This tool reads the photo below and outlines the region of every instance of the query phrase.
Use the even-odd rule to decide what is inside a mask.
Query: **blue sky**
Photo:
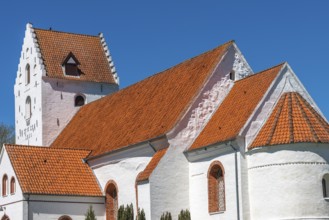
[[[230,40],[234,39],[247,60],[255,72],[268,68],[284,61],[288,62],[328,119],[329,115],[328,89],[329,73],[328,66],[329,36],[329,0],[292,0],[260,1],[252,0],[220,1],[171,0],[163,1],[125,1],[99,0],[43,1],[39,0],[21,1],[0,1],[0,56],[1,76],[0,97],[1,101],[0,110],[0,122],[14,125],[14,100],[13,89],[26,23],[31,22],[34,27],[81,33],[97,35],[100,31],[104,33],[120,78],[121,89],[146,77],[170,67],[186,59],[190,58]]]

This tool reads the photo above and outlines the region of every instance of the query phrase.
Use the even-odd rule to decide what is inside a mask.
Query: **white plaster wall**
[[[122,205],[133,204],[134,208],[135,216],[136,214],[136,192],[135,188],[136,178],[139,173],[144,170],[147,165],[151,159],[151,156],[139,156],[141,157],[122,158],[124,159],[117,160],[112,163],[105,164],[101,166],[97,166],[96,168],[92,168],[94,173],[96,176],[103,192],[105,192],[105,188],[108,181],[113,180],[117,185],[118,189],[118,202],[119,206]],[[140,198],[143,198],[142,194]]]
[[[229,79],[229,73],[232,71],[237,55],[236,47],[232,46],[228,50],[211,75],[185,114],[172,131],[168,135],[170,145],[168,150],[152,174],[150,178],[151,206],[151,215],[152,219],[160,219],[161,214],[167,211],[171,212],[173,219],[177,219],[178,215],[182,209],[190,209],[189,174],[189,163],[184,154],[184,151],[189,148],[198,135],[229,92],[233,85],[233,81]],[[241,58],[239,62],[244,62]]]
[[[190,195],[190,210],[192,219],[225,219],[229,220],[233,219],[237,219],[237,207],[235,165],[235,159],[234,152],[230,149],[218,149],[219,155],[206,158],[196,161],[190,163],[189,177],[190,181],[190,187],[189,191]],[[208,208],[208,172],[210,165],[213,161],[218,161],[222,163],[225,172],[224,176],[225,180],[225,191],[226,209],[224,212],[214,213],[209,213]]]
[[[74,80],[64,80],[51,78],[47,77],[43,77],[42,84],[42,111],[43,125],[42,123],[43,133],[42,135],[43,139],[43,146],[49,146],[68,123],[80,108],[74,106],[75,97],[78,95],[83,95],[85,98],[86,104],[94,101],[118,90],[118,86],[114,84],[99,83],[91,82],[85,82]]]
[[[15,118],[16,144],[38,145],[42,145],[42,133],[41,100],[41,77],[44,73],[44,66],[42,61],[40,58],[40,50],[35,42],[33,29],[28,23],[23,44],[14,88],[15,102]],[[29,124],[25,118],[25,107],[26,99],[29,95],[31,99],[32,110],[32,114]],[[26,79],[25,70],[28,63],[30,66],[30,83],[26,85]]]
[[[251,219],[320,219],[329,219],[329,202],[323,198],[322,185],[322,178],[325,173],[329,173],[329,144],[290,144],[292,145],[275,146],[249,152],[248,158],[249,170],[249,187],[250,203]]]
[[[149,182],[144,182],[146,183],[141,183],[137,185],[138,193],[138,206],[140,209],[141,211],[142,209],[144,210],[146,219],[151,219],[151,211],[150,194],[150,186]]]
[[[0,166],[0,181],[1,179],[0,186],[0,206],[5,207],[5,211],[8,216],[12,219],[23,219],[23,207],[22,200],[24,199],[21,188],[19,184],[18,180],[12,166],[5,148],[1,151]],[[2,179],[5,174],[7,174],[8,178],[7,187],[7,196],[3,196],[2,193]],[[16,190],[15,194],[10,194],[10,181],[13,176],[15,179],[16,186]],[[0,212],[0,218],[2,217],[4,212]]]
[[[62,196],[32,195],[25,199],[29,200],[24,203],[28,203],[28,210],[29,220],[58,220],[58,218],[64,215],[68,215],[75,220],[85,220],[85,215],[90,205],[92,205],[93,209],[98,220],[105,220],[105,202],[104,197],[74,197]]]

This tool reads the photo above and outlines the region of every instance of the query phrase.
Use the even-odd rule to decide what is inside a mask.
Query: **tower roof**
[[[258,147],[294,143],[299,143],[303,142],[308,143],[329,143],[329,125],[299,93],[294,92],[290,92],[282,95],[276,106],[257,136],[249,148],[250,149]]]
[[[45,67],[46,71],[48,77],[55,78],[75,80],[109,83],[117,83],[117,78],[113,64],[106,44],[104,39],[102,36],[95,36],[63,32],[33,28]],[[62,65],[63,61],[69,54],[73,54],[79,62],[78,68],[80,73],[78,77],[74,76],[74,77],[65,75]]]

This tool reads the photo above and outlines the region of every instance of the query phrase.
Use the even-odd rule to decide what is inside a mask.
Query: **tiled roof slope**
[[[210,51],[195,57],[122,90],[96,101],[82,107],[79,111],[53,143],[50,147],[57,148],[64,148],[89,149],[93,151],[92,155],[97,155],[118,149],[163,135],[172,129],[180,117],[204,84],[232,43],[231,41]]]
[[[273,81],[280,71],[284,64],[281,64],[272,68],[245,78],[236,82],[227,96],[219,107],[203,130],[192,145],[189,150],[192,150],[220,142],[227,141],[235,138],[245,124]]]
[[[165,154],[168,148],[164,148],[166,149],[162,149],[156,152],[149,163],[143,171],[138,175],[137,182],[148,180],[153,171],[157,166],[160,161]]]
[[[5,148],[8,153],[11,162],[18,179],[19,183],[22,188],[23,193],[38,194],[61,195],[94,196],[103,196],[95,177],[92,172],[87,163],[83,163],[82,159],[87,157],[90,151],[82,150],[55,149],[51,148],[13,145],[5,145]]]
[[[115,83],[112,73],[99,36],[94,36],[54,31],[34,28],[37,39],[45,66],[48,77],[76,80],[109,83]],[[80,77],[69,76],[65,76],[62,69],[62,63],[69,54],[71,51],[80,63],[79,68],[81,71]]]
[[[283,94],[267,121],[249,148],[252,149],[257,147],[284,144],[305,142],[324,143],[329,143],[329,125],[314,109],[299,93],[293,92]]]

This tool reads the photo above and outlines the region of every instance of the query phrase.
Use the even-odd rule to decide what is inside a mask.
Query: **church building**
[[[117,220],[120,205],[133,205],[135,217],[138,209],[145,212],[146,219],[159,220],[163,213],[170,212],[173,219],[177,220],[181,210],[189,210],[192,220],[216,219],[231,220],[302,219],[329,219],[329,124],[288,63],[282,63],[255,74],[233,40],[167,69],[119,91],[119,79],[108,47],[102,34],[94,36],[34,28],[31,24],[27,25],[14,87],[16,144],[6,144],[2,147],[0,161],[0,220],[84,220],[88,207],[93,206],[97,220]]]

